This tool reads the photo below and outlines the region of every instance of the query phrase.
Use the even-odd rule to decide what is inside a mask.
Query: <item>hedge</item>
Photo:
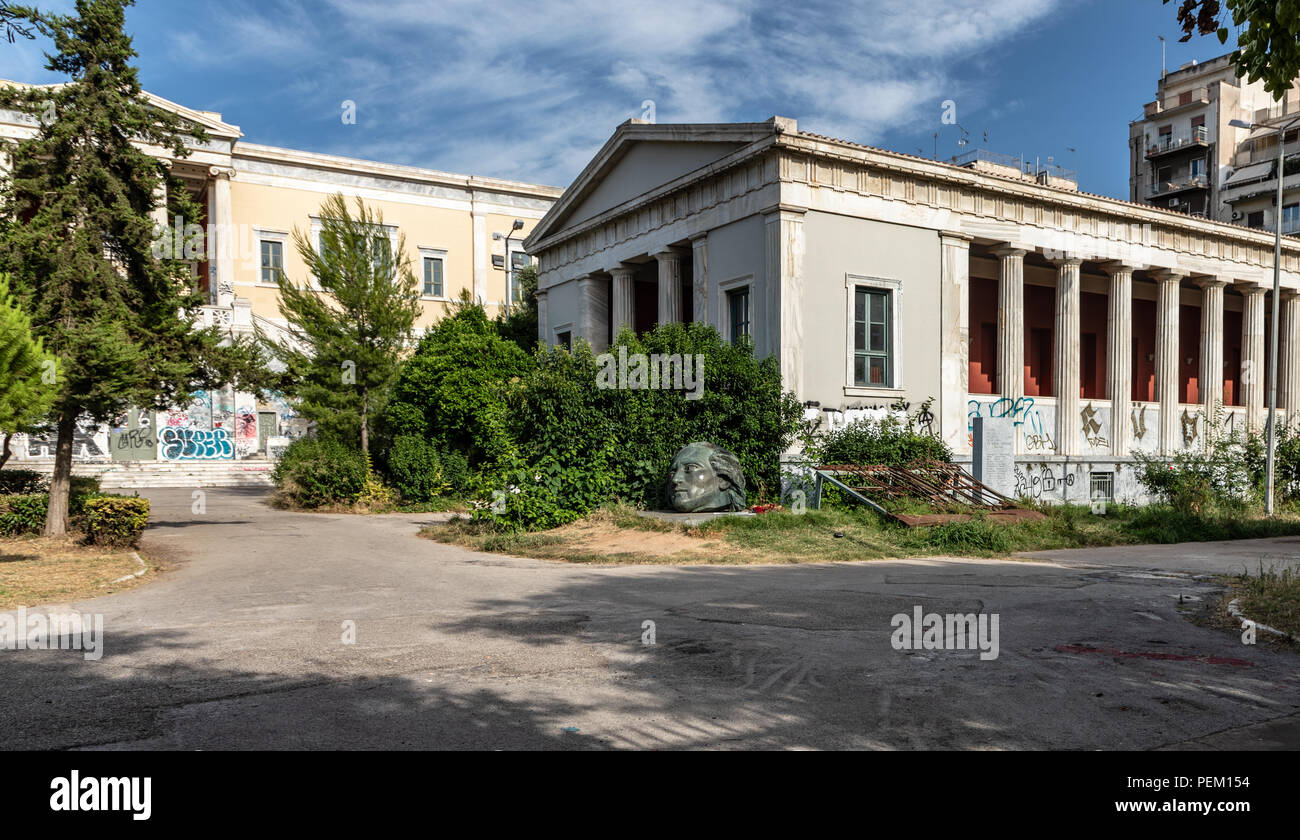
[[[96,545],[121,546],[136,545],[148,522],[150,511],[149,500],[138,497],[101,496],[88,499],[84,505],[85,527],[89,540]]]

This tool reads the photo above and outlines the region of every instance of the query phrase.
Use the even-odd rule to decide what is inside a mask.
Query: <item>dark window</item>
[[[572,340],[571,333],[567,331],[557,334],[557,344],[559,344],[570,350],[572,349]]]
[[[1255,211],[1249,213],[1247,217],[1247,226],[1253,228],[1262,228],[1264,224],[1264,211]]]
[[[891,291],[859,287],[855,295],[854,332],[854,385],[892,388],[893,384],[891,305]]]
[[[750,287],[745,287],[727,292],[727,297],[730,329],[728,335],[729,340],[734,342],[741,337],[750,335]]]

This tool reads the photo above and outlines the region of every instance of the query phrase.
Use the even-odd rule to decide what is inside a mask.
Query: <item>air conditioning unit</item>
[[[1230,218],[1234,221],[1239,221],[1244,217],[1244,213],[1240,211],[1233,211]]]
[[[1176,208],[1179,204],[1179,199],[1170,199],[1168,205],[1171,208]]]

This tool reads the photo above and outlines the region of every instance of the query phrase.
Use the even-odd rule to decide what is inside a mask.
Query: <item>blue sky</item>
[[[127,18],[145,88],[191,107],[221,112],[253,142],[565,186],[624,118],[641,116],[644,100],[654,101],[657,122],[756,121],[778,114],[796,118],[803,129],[910,153],[933,154],[937,129],[940,158],[957,153],[958,129],[941,123],[943,101],[950,99],[975,145],[1014,155],[1038,156],[1078,170],[1083,190],[1127,198],[1127,125],[1153,97],[1162,59],[1157,34],[1167,37],[1169,68],[1227,52],[1212,36],[1179,45],[1174,6],[1155,0],[889,0],[786,2],[735,0],[544,0],[486,3],[446,0],[278,0],[207,2],[138,0]],[[58,80],[42,68],[47,41],[0,43],[0,77],[35,82]],[[341,120],[343,100],[356,102],[356,125]],[[70,9],[72,2],[47,2],[41,7]]]

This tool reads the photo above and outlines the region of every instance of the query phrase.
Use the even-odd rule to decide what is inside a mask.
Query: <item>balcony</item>
[[[1207,147],[1210,143],[1208,131],[1205,126],[1195,126],[1189,134],[1176,137],[1168,134],[1161,135],[1158,140],[1149,147],[1146,154],[1148,160],[1181,150]]]
[[[1146,189],[1146,195],[1148,199],[1157,196],[1166,196],[1197,189],[1206,189],[1208,185],[1208,178],[1203,174],[1178,178],[1149,185]]]
[[[1173,95],[1144,104],[1144,117],[1150,118],[1163,114],[1167,114],[1186,107],[1207,105],[1209,103],[1208,90],[1205,86]]]

